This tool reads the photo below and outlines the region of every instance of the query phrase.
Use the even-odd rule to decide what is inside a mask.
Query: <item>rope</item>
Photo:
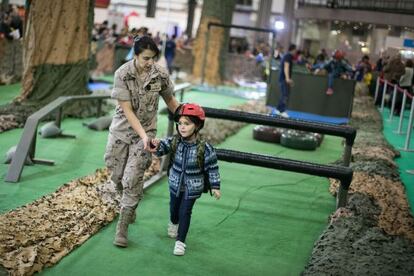
[[[392,87],[396,87],[397,91],[407,94],[405,95],[411,99],[413,98],[413,95],[412,95],[406,90],[402,88],[396,84],[393,84],[385,80],[381,77],[379,77],[379,81],[383,83],[388,83],[386,84]]]
[[[284,186],[297,185],[303,182],[311,179],[315,177],[313,175],[312,177],[308,177],[300,180],[296,182],[290,183],[280,184],[264,185],[257,187],[253,187],[244,192],[240,197],[238,201],[238,203],[236,207],[231,213],[226,216],[219,222],[214,226],[219,226],[223,223],[229,218],[233,215],[239,210],[241,203],[242,200],[248,195],[252,192],[265,188],[272,187],[279,187]]]

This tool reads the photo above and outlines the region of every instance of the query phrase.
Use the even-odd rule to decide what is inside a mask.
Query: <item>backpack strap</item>
[[[174,161],[174,159],[178,144],[179,140],[179,139],[178,135],[174,135],[171,142],[171,147],[169,155],[169,162],[167,172],[167,176],[169,176],[169,173]]]
[[[203,192],[207,193],[208,191],[212,197],[211,185],[210,187],[209,177],[205,170],[205,154],[206,142],[204,139],[200,138],[197,142],[197,161],[203,175],[204,179],[204,187]]]

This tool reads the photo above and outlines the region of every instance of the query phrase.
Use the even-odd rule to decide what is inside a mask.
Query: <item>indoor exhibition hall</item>
[[[166,275],[280,276],[349,275],[414,276],[414,86],[414,0],[81,0],[61,1],[39,0],[0,0],[0,276],[41,275]]]

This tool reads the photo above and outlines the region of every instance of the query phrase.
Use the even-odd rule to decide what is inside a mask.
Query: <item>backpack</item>
[[[208,174],[205,172],[204,167],[204,157],[205,151],[206,141],[202,139],[197,139],[197,162],[203,174],[204,178],[204,182],[203,193],[210,193],[210,196],[212,196],[211,186],[209,180]],[[170,171],[172,165],[174,161],[174,157],[176,152],[180,137],[178,135],[174,135],[171,143],[170,158],[167,173],[168,176]]]

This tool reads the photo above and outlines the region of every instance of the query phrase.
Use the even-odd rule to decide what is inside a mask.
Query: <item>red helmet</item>
[[[196,118],[200,121],[196,123],[196,122],[192,120],[194,123],[198,124],[196,131],[197,132],[203,128],[205,119],[205,113],[202,107],[197,104],[193,103],[185,103],[178,107],[178,110],[175,112],[174,117],[174,121],[178,122],[180,117],[183,116],[189,116],[190,120],[192,119],[190,118]],[[177,133],[179,133],[178,129],[178,125],[176,125]]]
[[[178,115],[175,119],[177,122],[179,118],[179,116],[193,116],[198,118],[199,120],[204,121],[205,119],[205,113],[203,109],[200,105],[193,103],[186,103],[179,107]]]
[[[332,55],[334,58],[339,60],[344,58],[345,54],[343,51],[339,50],[335,50]]]

